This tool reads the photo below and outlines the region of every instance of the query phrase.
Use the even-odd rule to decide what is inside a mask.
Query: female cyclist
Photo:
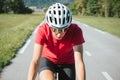
[[[83,43],[85,42],[84,39],[81,28],[76,24],[71,23],[72,21],[72,15],[68,7],[60,3],[56,3],[49,7],[46,13],[45,20],[46,18],[46,22],[41,25],[38,30],[36,35],[34,48],[34,52],[32,60],[30,66],[28,76],[28,80],[35,80],[35,78],[38,71],[39,73],[39,79],[42,80],[55,80],[54,75],[56,72],[59,74],[59,80],[75,80],[75,77],[77,77],[77,80],[84,80],[85,75],[83,57]]]

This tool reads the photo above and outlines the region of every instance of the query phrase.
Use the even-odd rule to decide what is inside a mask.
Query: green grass
[[[5,65],[9,64],[11,59],[15,56],[17,50],[24,44],[26,39],[30,36],[32,32],[39,23],[40,25],[40,23],[44,18],[44,14],[34,14],[26,15],[28,14],[24,15],[6,14],[1,14],[0,17],[0,70],[1,72],[2,68],[4,68]]]
[[[86,16],[73,16],[73,20],[74,19],[86,24],[99,29],[103,31],[107,32],[116,36],[120,37],[120,18],[106,18],[100,17]]]

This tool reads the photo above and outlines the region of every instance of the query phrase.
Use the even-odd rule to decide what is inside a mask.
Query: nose
[[[56,34],[57,38],[62,38],[63,34],[59,33]]]

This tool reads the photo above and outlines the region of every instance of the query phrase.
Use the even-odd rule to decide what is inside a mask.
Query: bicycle
[[[59,80],[58,75],[59,77],[59,73],[57,72],[55,72],[54,75],[55,80]],[[37,73],[36,80],[39,80],[39,73]]]
[[[54,72],[54,76],[55,80],[59,80],[59,76],[58,78],[59,74],[57,71],[55,74]]]

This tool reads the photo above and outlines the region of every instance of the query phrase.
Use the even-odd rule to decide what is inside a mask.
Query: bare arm
[[[78,45],[74,46],[74,52],[75,62],[76,74],[77,80],[85,80],[85,69],[83,59],[83,45]]]
[[[43,47],[42,45],[36,44],[34,46],[34,52],[33,56],[29,69],[28,76],[28,80],[35,80],[36,74],[39,67],[40,59]]]

